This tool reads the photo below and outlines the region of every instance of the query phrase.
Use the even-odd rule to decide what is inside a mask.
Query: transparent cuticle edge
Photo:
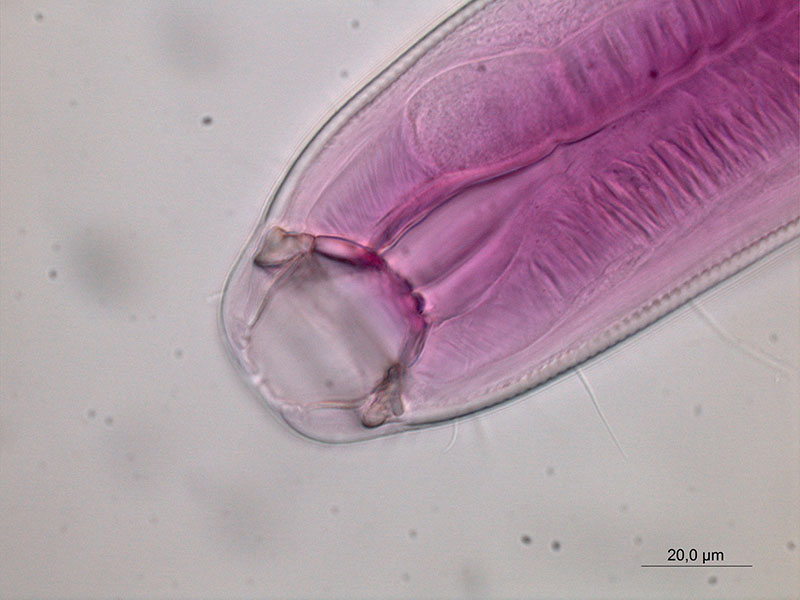
[[[347,96],[315,125],[298,145],[294,156],[267,196],[269,199],[252,235],[256,234],[261,224],[266,223],[272,212],[284,208],[279,204],[291,196],[297,179],[304,171],[307,164],[312,163],[323,148],[339,130],[340,126],[354,117],[411,68],[419,59],[438,45],[441,41],[478,12],[494,2],[494,0],[473,0],[446,17],[431,29],[423,28],[427,33],[413,43],[402,49],[377,69],[375,75],[365,78],[367,82],[354,93]]]

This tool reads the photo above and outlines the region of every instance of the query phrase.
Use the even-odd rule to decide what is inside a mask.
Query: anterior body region
[[[798,3],[746,0],[583,3],[582,12],[556,22],[558,2],[540,6],[510,0],[470,5],[443,24],[343,107],[298,158],[228,279],[222,305],[222,321],[230,351],[266,401],[302,434],[329,442],[362,439],[456,417],[513,397],[613,344],[798,234],[800,211],[798,147]]]

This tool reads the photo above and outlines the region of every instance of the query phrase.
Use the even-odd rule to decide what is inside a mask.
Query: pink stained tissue
[[[374,437],[451,419],[510,399],[600,352],[799,234],[800,210],[798,147],[798,5],[795,0],[643,1],[638,2],[581,0],[567,13],[559,3],[473,2],[443,22],[335,113],[293,163],[228,277],[221,307],[222,329],[231,356],[259,394],[290,426],[310,438],[334,442]]]

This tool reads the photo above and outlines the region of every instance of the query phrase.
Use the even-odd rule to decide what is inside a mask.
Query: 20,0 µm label
[[[723,551],[699,550],[695,548],[690,548],[686,549],[678,547],[676,548],[668,548],[667,553],[666,562],[657,564],[642,564],[641,567],[728,567],[751,568],[753,564],[735,564],[725,563],[725,555]]]

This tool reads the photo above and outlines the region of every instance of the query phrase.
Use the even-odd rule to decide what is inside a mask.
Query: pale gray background
[[[83,3],[2,1],[2,304],[0,438],[0,597],[467,597],[621,596],[795,597],[800,587],[800,428],[798,415],[800,344],[800,245],[794,243],[581,369],[625,454],[614,445],[577,374],[568,375],[513,404],[454,425],[350,446],[324,446],[296,437],[265,411],[231,367],[220,342],[216,319],[220,286],[281,171],[313,124],[401,47],[455,4],[452,0]],[[663,563],[670,546],[724,551],[726,562],[754,564],[754,568],[641,569],[641,563]]]

